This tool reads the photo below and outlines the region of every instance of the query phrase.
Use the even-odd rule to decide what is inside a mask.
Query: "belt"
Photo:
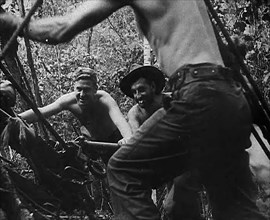
[[[169,79],[166,88],[167,86],[166,91],[168,91],[172,92],[178,89],[187,84],[193,83],[194,82],[212,80],[232,80],[232,70],[229,68],[218,65],[212,64],[207,64],[209,63],[205,64],[187,65],[186,65],[178,69]]]

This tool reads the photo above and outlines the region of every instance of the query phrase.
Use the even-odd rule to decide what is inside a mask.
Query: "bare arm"
[[[54,102],[46,106],[39,108],[39,110],[44,117],[49,117],[58,113],[62,111],[67,109],[68,105],[72,102],[73,97],[70,92],[70,94],[63,95]],[[37,116],[32,109],[30,110],[28,110],[19,114],[19,116],[25,120],[26,120],[27,123],[33,123],[38,121],[38,117]]]
[[[127,5],[126,0],[90,0],[85,2],[71,13],[61,16],[46,18],[38,20],[34,20],[29,23],[28,30],[29,30],[28,34],[31,39],[42,42],[50,44],[56,44],[68,41],[72,39],[76,35],[86,29],[92,27],[100,22],[106,18],[110,15],[115,11],[124,6]]]
[[[107,106],[109,115],[116,126],[119,130],[123,138],[128,138],[130,137],[132,133],[129,125],[125,119],[118,106],[115,100],[107,93],[104,94],[102,99],[103,103]]]
[[[140,126],[140,123],[138,118],[137,115],[136,106],[133,106],[129,111],[127,115],[128,118],[128,122],[131,128],[133,134]]]

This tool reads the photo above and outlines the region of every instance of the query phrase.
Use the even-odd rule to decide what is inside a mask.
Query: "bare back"
[[[134,0],[132,6],[136,15],[139,27],[148,40],[158,59],[162,70],[166,73],[167,76],[171,76],[177,69],[185,64],[192,64],[208,62],[220,65],[223,65],[223,63],[209,18],[207,12],[206,7],[203,0]]]

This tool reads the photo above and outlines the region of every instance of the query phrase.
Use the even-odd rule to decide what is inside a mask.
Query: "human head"
[[[80,80],[83,79],[87,79],[93,82],[93,84],[97,86],[97,77],[96,73],[93,69],[84,67],[80,67],[76,69],[74,73],[75,78],[75,82]]]
[[[77,102],[81,107],[86,106],[87,106],[93,102],[94,100],[95,95],[97,91],[97,78],[96,73],[93,69],[89,68],[83,68],[79,67],[74,73],[75,78],[74,91],[76,92],[76,96]]]
[[[140,78],[132,84],[131,89],[131,91],[133,95],[133,97],[136,102],[142,108],[147,108],[152,106],[154,102],[155,98],[155,96],[157,96],[156,92],[155,94],[156,88],[155,83],[152,81],[150,81],[145,78],[142,77]]]
[[[132,98],[143,108],[147,107],[147,105],[151,105],[155,97],[155,96],[160,94],[165,84],[165,80],[164,76],[162,72],[156,68],[152,66],[144,66],[136,64],[131,67],[131,71],[128,75],[124,77],[120,83],[120,88],[123,92],[123,93]]]
[[[154,83],[156,87],[156,91],[155,92],[156,94],[160,94],[162,90],[165,85],[165,79],[163,73],[157,68],[153,66],[143,66],[138,64],[134,64],[131,66],[131,70],[128,75],[127,75],[121,80],[120,84],[120,88],[123,93],[128,96],[132,98],[134,98],[131,90],[131,87],[135,81],[136,81],[140,78],[145,78],[148,82],[152,82]]]
[[[1,80],[0,83],[0,102],[1,106],[9,107],[13,107],[15,105],[16,99],[16,93],[11,82],[7,80]]]

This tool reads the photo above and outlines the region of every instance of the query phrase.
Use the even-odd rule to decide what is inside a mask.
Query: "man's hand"
[[[129,138],[122,138],[122,139],[118,141],[118,145],[121,146],[126,144]]]
[[[16,29],[20,24],[21,22],[21,18],[13,15],[9,13],[0,13],[0,36],[4,36],[11,35]]]

